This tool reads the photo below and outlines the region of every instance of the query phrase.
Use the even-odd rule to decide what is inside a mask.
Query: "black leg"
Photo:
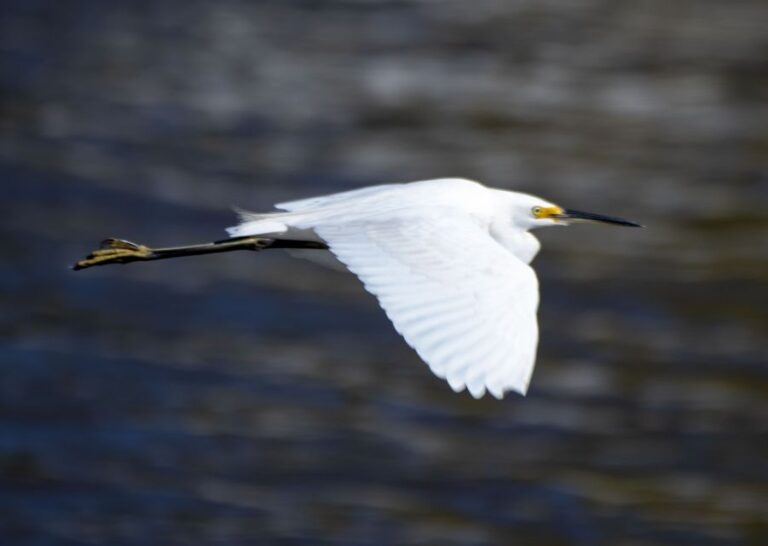
[[[100,248],[93,251],[85,258],[73,265],[71,269],[78,270],[100,265],[123,264],[138,261],[148,261],[198,255],[244,250],[258,251],[270,248],[321,249],[327,249],[326,244],[310,241],[299,241],[251,236],[245,236],[202,244],[161,248],[152,248],[125,240],[112,238],[102,241]]]

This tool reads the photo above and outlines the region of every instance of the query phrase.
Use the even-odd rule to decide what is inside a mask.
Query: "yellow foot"
[[[101,242],[100,248],[93,251],[84,259],[77,262],[72,269],[77,270],[99,265],[105,265],[113,263],[127,263],[133,261],[148,259],[154,255],[153,250],[146,246],[119,239],[109,238]]]

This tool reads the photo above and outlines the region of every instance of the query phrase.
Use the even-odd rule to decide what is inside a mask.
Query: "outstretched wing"
[[[446,379],[456,392],[467,388],[475,398],[482,397],[486,391],[500,399],[508,389],[525,395],[534,366],[538,335],[536,316],[538,304],[538,283],[534,271],[495,241],[486,230],[470,218],[433,212],[425,217],[422,210],[419,215],[360,220],[331,225],[315,225],[314,230],[329,246],[338,259],[360,278],[366,289],[376,297],[397,330],[439,377]]]

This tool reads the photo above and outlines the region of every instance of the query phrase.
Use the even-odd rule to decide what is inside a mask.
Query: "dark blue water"
[[[280,545],[754,545],[768,542],[768,359],[768,247],[766,121],[765,6],[760,2],[613,3],[520,3],[326,2],[110,3],[5,2],[2,6],[0,211],[0,543],[18,545],[271,544]],[[235,219],[230,206],[266,210],[273,202],[380,182],[449,175],[476,177],[490,184],[538,193],[563,205],[637,219],[648,226],[643,232],[583,226],[540,233],[545,247],[536,263],[542,290],[540,353],[530,392],[501,402],[455,394],[408,349],[355,279],[274,253],[223,255],[72,271],[67,267],[110,235],[158,246],[217,240]]]

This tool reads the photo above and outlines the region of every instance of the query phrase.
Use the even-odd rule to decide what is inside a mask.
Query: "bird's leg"
[[[100,265],[123,264],[138,261],[148,261],[195,255],[209,254],[242,250],[260,251],[268,248],[327,249],[326,244],[312,241],[299,241],[251,236],[226,239],[209,243],[173,247],[157,248],[152,248],[125,240],[112,238],[102,241],[100,247],[92,252],[85,258],[73,265],[74,271]]]
[[[72,268],[77,270],[99,265],[106,265],[118,263],[122,264],[137,261],[146,261],[164,259],[175,257],[214,253],[238,250],[260,250],[268,247],[273,240],[269,239],[252,237],[226,239],[218,242],[163,248],[151,248],[147,246],[120,239],[110,238],[102,241],[99,248],[93,251],[84,259],[79,261]]]

